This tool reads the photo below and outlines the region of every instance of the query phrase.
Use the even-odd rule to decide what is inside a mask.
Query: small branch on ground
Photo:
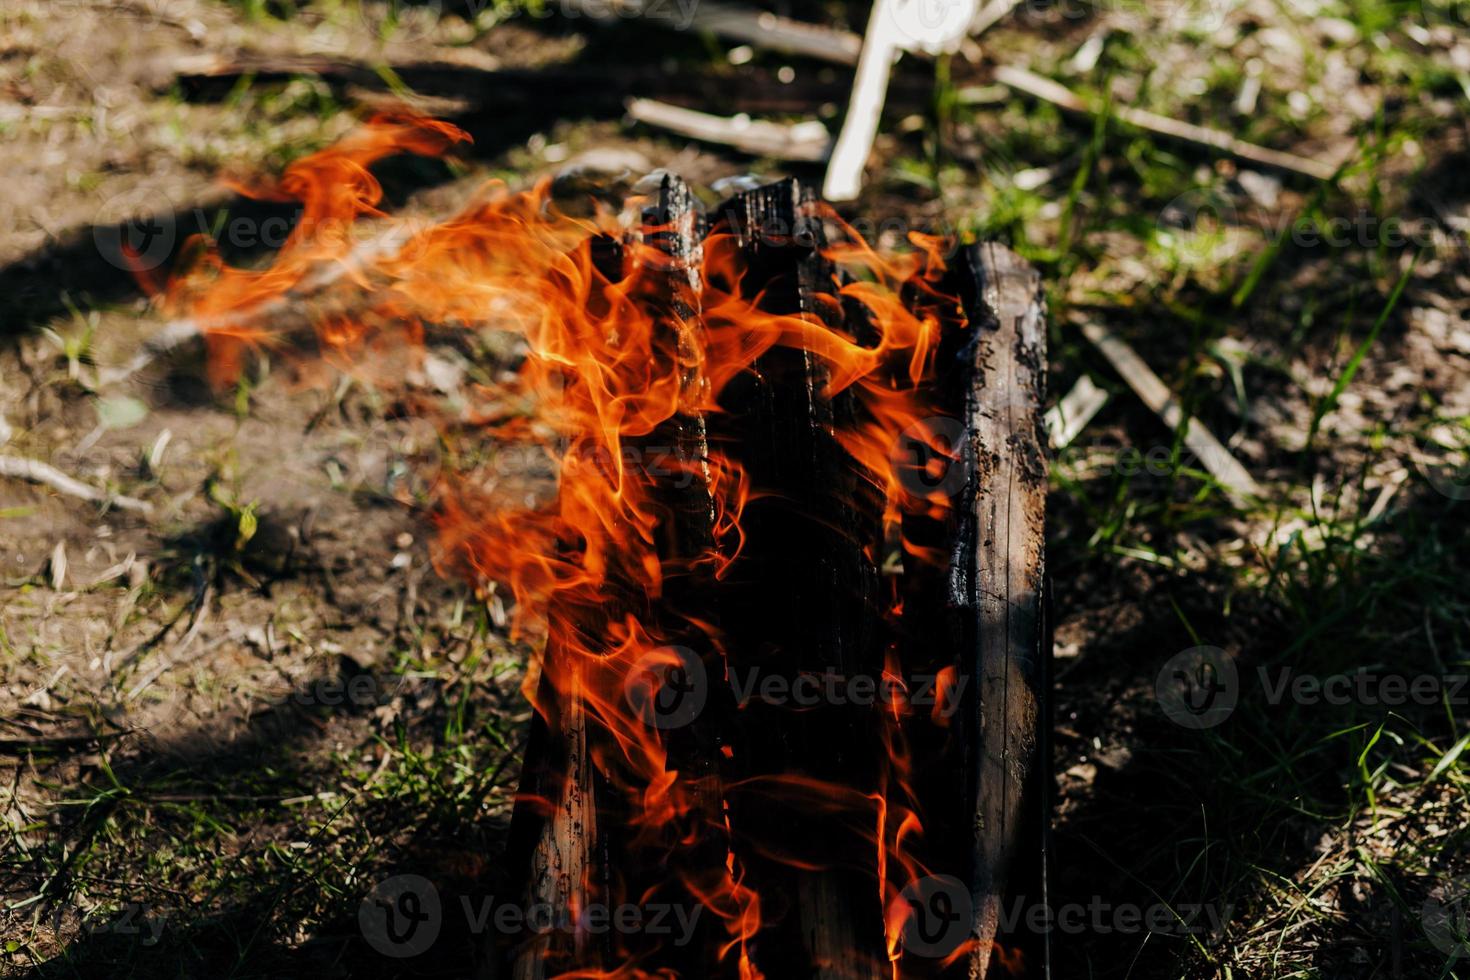
[[[1298,173],[1320,181],[1330,181],[1336,177],[1340,166],[1267,148],[1238,139],[1226,133],[1128,106],[1114,106],[1109,110],[1127,124],[1168,137],[1205,146],[1262,166]],[[1097,110],[1084,99],[1061,84],[1028,70],[999,64],[994,70],[995,79],[1008,87],[1054,105],[1070,113],[1091,116]]]
[[[11,456],[0,456],[0,477],[8,477],[45,485],[63,494],[81,499],[110,505],[119,509],[145,513],[151,512],[153,506],[146,501],[96,488],[80,481],[45,463],[27,458]]]
[[[135,730],[130,729],[122,731],[109,733],[95,733],[60,736],[46,736],[35,738],[0,738],[0,754],[9,755],[20,755],[28,752],[75,748],[92,744],[113,741],[133,734]]]
[[[627,103],[628,115],[635,121],[707,142],[730,146],[744,153],[794,161],[817,162],[827,158],[831,143],[830,135],[821,121],[809,120],[789,125],[754,119],[747,116],[721,117],[648,99],[632,99]]]
[[[121,366],[99,371],[97,381],[98,388],[126,381],[149,366],[154,360],[167,355],[213,330],[244,324],[291,310],[303,297],[330,286],[345,277],[357,275],[376,259],[396,252],[409,238],[408,229],[395,227],[359,245],[340,261],[324,263],[319,270],[303,278],[298,285],[277,297],[208,320],[186,317],[168,322],[148,340],[134,357]]]
[[[860,54],[862,39],[855,33],[833,30],[784,17],[766,11],[737,4],[702,3],[696,6],[692,26],[723,38],[739,41],[782,53],[807,56],[822,60],[855,62]]]
[[[1244,508],[1251,499],[1262,497],[1261,487],[1224,445],[1197,420],[1186,417],[1179,402],[1157,374],[1153,372],[1133,348],[1102,325],[1084,319],[1079,323],[1084,334],[1147,406],[1173,430],[1178,431],[1184,426],[1182,440],[1197,456],[1202,464],[1218,481],[1236,506]]]
[[[1084,374],[1058,403],[1046,412],[1044,418],[1051,448],[1059,450],[1065,448],[1080,435],[1094,416],[1108,401],[1108,393],[1097,386],[1088,375]]]
[[[178,320],[167,324],[144,343],[140,351],[126,363],[118,367],[99,371],[97,377],[98,387],[112,384],[129,378],[145,368],[156,359],[169,354],[199,337],[201,332],[194,320]]]

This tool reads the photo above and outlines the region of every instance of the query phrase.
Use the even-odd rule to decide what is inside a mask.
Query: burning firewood
[[[966,428],[976,460],[966,516],[974,515],[962,538],[970,579],[964,661],[978,690],[972,737],[965,740],[974,788],[972,890],[975,907],[971,976],[986,976],[1000,926],[1000,906],[1017,879],[1028,876],[1032,902],[1044,900],[1045,797],[1047,669],[1052,647],[1044,610],[1044,515],[1046,494],[1045,437],[1042,420],[1046,369],[1044,311],[1037,274],[1011,251],[987,243],[967,250],[962,271],[972,326],[977,327],[964,406]]]
[[[688,187],[675,176],[663,177],[654,200],[644,209],[638,238],[644,260],[659,256],[667,261],[647,278],[643,299],[655,307],[666,350],[689,365],[681,374],[683,408],[632,444],[635,459],[655,473],[653,496],[664,519],[657,530],[660,555],[671,571],[664,594],[636,611],[671,637],[689,631],[677,619],[710,617],[709,600],[709,574],[687,565],[714,547],[716,504],[710,482],[707,435],[694,388],[704,382],[692,367],[701,343],[689,333],[699,330],[702,220]],[[591,755],[601,732],[589,728],[584,704],[558,690],[551,677],[569,666],[555,659],[560,651],[548,649],[539,702],[548,708],[536,717],[510,851],[527,856],[526,907],[587,908],[616,892],[631,868],[608,857],[615,851],[637,851],[640,846],[606,817],[627,812],[615,786],[597,777]],[[712,713],[658,732],[692,805],[700,845],[666,855],[695,875],[701,863],[719,865],[726,851],[715,832],[721,824],[717,737]],[[496,950],[491,955],[508,957],[513,977],[552,976],[561,967],[603,964],[621,952],[607,943],[596,944],[587,928],[532,933],[507,951]],[[600,265],[612,281],[629,276],[623,243],[604,239],[599,250]],[[677,950],[688,975],[698,975],[712,942]],[[705,656],[696,670],[708,677],[716,670],[712,657]],[[686,892],[678,897],[687,903],[698,899]]]
[[[878,678],[884,670],[880,631],[883,606],[878,569],[882,499],[877,487],[860,479],[834,432],[839,423],[852,424],[859,408],[852,388],[826,398],[832,368],[813,347],[776,347],[761,357],[727,392],[715,437],[737,453],[753,484],[767,492],[745,511],[746,546],[722,601],[730,610],[760,610],[759,617],[731,617],[729,667],[733,677],[746,682],[778,680],[795,692],[804,677]],[[741,788],[729,802],[735,849],[775,925],[757,946],[756,964],[762,971],[877,978],[885,961],[882,901],[859,855],[883,849],[883,840],[868,842],[859,823],[871,814],[851,803],[880,793],[881,745],[872,707],[828,703],[794,706],[750,695],[733,734],[732,782]],[[837,297],[838,273],[826,255],[820,208],[810,192],[792,180],[740,194],[721,208],[715,232],[730,236],[746,270],[742,292],[769,313],[806,316],[871,343],[873,333]],[[812,804],[823,795],[830,808]]]
[[[723,894],[725,935],[706,929],[692,948],[593,947],[575,931],[535,936],[512,951],[512,976],[538,978],[577,968],[666,968],[682,976],[890,976],[896,959],[906,975],[992,974],[996,948],[1012,967],[1019,961],[1012,945],[998,947],[998,905],[1021,884],[1038,901],[1044,826],[1041,726],[1047,640],[1042,612],[1044,321],[1036,275],[1007,249],[985,245],[962,251],[954,268],[914,300],[947,317],[929,417],[905,436],[914,455],[898,489],[868,481],[837,434],[872,411],[851,389],[828,397],[832,368],[816,347],[774,346],[724,389],[716,415],[672,421],[691,454],[730,453],[760,493],[741,513],[743,550],[718,580],[684,577],[663,607],[698,611],[717,627],[722,657],[686,649],[660,681],[699,679],[703,711],[659,733],[680,780],[699,789],[687,840],[660,859],[691,879],[714,868],[736,869]],[[511,848],[532,847],[525,903],[599,905],[611,894],[679,893],[650,881],[639,850],[607,815],[628,819],[626,799],[587,767],[585,720],[558,715],[561,732],[532,748],[520,814],[544,829]],[[720,269],[719,253],[738,256],[739,292],[765,314],[803,317],[873,346],[880,332],[826,252],[823,204],[790,180],[739,195],[713,213],[705,269]],[[812,680],[899,679],[946,689],[926,712],[947,728],[887,717],[881,704],[793,704],[770,691],[792,692]],[[944,557],[937,564],[909,554],[901,575],[882,576],[884,491],[924,495],[929,481],[954,500],[902,518],[909,547]],[[677,560],[711,540],[707,484],[697,479],[673,495],[672,521],[682,529],[661,544],[663,557]],[[668,224],[661,241],[675,255],[698,252],[680,208],[688,193],[667,178],[644,227]],[[962,883],[970,911],[959,928],[914,919],[949,882]],[[900,825],[934,821],[922,854],[899,854],[910,843]],[[932,752],[941,765],[926,773],[902,755],[905,740]],[[546,772],[558,772],[552,814],[546,817]],[[588,886],[578,897],[564,894],[568,882]],[[908,937],[938,929],[939,940]],[[721,940],[740,951],[720,956]]]
[[[663,175],[631,221],[559,214],[545,187],[518,195],[493,186],[459,215],[404,236],[398,249],[361,260],[362,303],[298,311],[316,334],[314,346],[253,317],[355,253],[340,223],[379,213],[381,190],[366,167],[391,152],[444,153],[466,135],[447,124],[399,114],[293,165],[269,193],[301,199],[304,220],[267,270],[229,268],[210,254],[169,279],[164,311],[230,324],[205,334],[214,379],[228,381],[253,345],[297,358],[322,357],[391,387],[429,327],[515,333],[525,350],[515,369],[445,405],[405,396],[402,408],[435,419],[456,451],[434,488],[439,569],[506,586],[515,601],[514,636],[546,638],[530,694],[536,713],[508,848],[516,890],[492,912],[495,976],[865,977],[971,975],[1045,968],[1044,944],[1002,934],[1001,902],[1019,890],[1038,900],[1045,822],[1042,774],[1047,639],[1042,605],[1045,472],[1043,437],[1044,320],[1037,275],[1008,250],[911,235],[914,252],[881,255],[795,180],[743,192],[705,215],[681,180]],[[518,443],[555,462],[556,495],[483,465],[484,448]]]

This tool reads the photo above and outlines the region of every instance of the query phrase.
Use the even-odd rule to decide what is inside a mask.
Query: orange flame
[[[530,693],[539,711],[576,697],[604,739],[594,750],[594,764],[631,802],[631,828],[643,844],[688,848],[707,835],[729,840],[728,819],[701,812],[699,782],[672,766],[664,740],[629,704],[630,674],[663,663],[679,636],[698,635],[718,655],[719,633],[690,613],[674,623],[647,614],[673,574],[724,575],[742,548],[742,509],[756,492],[739,462],[715,450],[706,459],[665,461],[675,474],[705,483],[713,510],[714,540],[693,555],[661,555],[657,531],[665,512],[639,443],[672,419],[719,412],[720,393],[773,346],[810,350],[826,368],[825,397],[851,391],[861,421],[836,430],[838,442],[882,495],[884,531],[894,540],[904,513],[942,514],[950,502],[941,494],[917,495],[906,489],[892,455],[897,438],[936,413],[927,398],[944,310],[959,306],[935,286],[944,268],[941,240],[912,235],[909,255],[882,256],[829,212],[822,217],[844,230],[825,255],[854,276],[835,295],[865,311],[876,338],[861,341],[811,315],[773,315],[742,293],[744,255],[730,234],[707,238],[695,275],[700,314],[687,322],[668,293],[672,259],[647,239],[628,239],[612,214],[576,219],[554,209],[545,181],[526,194],[489,184],[474,204],[451,219],[415,230],[379,211],[383,190],[368,168],[391,153],[443,154],[469,137],[448,123],[400,114],[378,117],[337,145],[294,162],[274,184],[245,193],[301,203],[300,222],[267,268],[230,268],[207,241],[193,243],[194,261],[169,279],[161,302],[205,327],[212,381],[226,383],[240,372],[250,347],[301,348],[276,322],[284,301],[306,311],[320,357],[346,370],[362,370],[368,354],[400,369],[429,325],[506,331],[522,339],[526,353],[513,381],[469,391],[468,406],[441,420],[447,436],[467,430],[484,444],[519,444],[554,464],[560,487],[554,501],[526,506],[485,467],[447,467],[433,494],[440,570],[507,586],[515,599],[515,633],[546,632],[545,689]],[[912,712],[898,702],[880,712],[887,765],[875,794],[794,775],[747,781],[724,791],[766,793],[853,818],[872,848],[871,869],[883,909],[927,869],[911,853],[922,828],[905,736]],[[721,865],[686,875],[683,888],[712,913],[727,936],[718,952],[747,980],[759,977],[751,946],[763,926],[760,901],[732,852]],[[354,303],[319,310],[304,298],[334,276],[359,292]],[[902,915],[888,915],[884,939],[895,977],[901,958]],[[576,970],[567,977],[669,976],[628,962],[609,972]],[[597,249],[609,241],[621,242],[620,269],[606,270]],[[754,846],[794,867],[803,860],[763,840]],[[891,654],[885,674],[902,684],[903,665]],[[905,288],[926,298],[918,304],[901,301]],[[941,681],[941,698],[955,683],[952,670]],[[896,618],[902,607],[895,593],[886,614]],[[944,560],[908,545],[913,557]]]

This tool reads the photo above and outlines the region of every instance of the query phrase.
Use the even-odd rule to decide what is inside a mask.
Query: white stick
[[[1084,374],[1078,380],[1071,390],[1051,409],[1046,412],[1044,420],[1048,432],[1050,444],[1053,449],[1062,449],[1071,444],[1108,400],[1107,392],[1096,386],[1089,376]]]
[[[862,172],[877,132],[892,66],[900,50],[935,55],[956,50],[977,13],[979,0],[876,0],[866,31],[847,117],[830,160],[822,194],[830,201],[854,200],[861,187]]]
[[[731,146],[749,154],[791,160],[814,162],[825,159],[831,144],[830,134],[819,120],[810,120],[790,125],[781,124],[740,115],[733,117],[717,116],[649,99],[630,99],[627,105],[628,115],[637,121],[705,141]]]
[[[856,77],[846,118],[831,155],[823,187],[823,196],[830,201],[850,201],[857,197],[861,188],[863,171],[877,132],[893,62],[899,50],[889,8],[895,0],[876,0],[856,71]]]
[[[81,482],[50,465],[39,461],[20,457],[0,456],[0,477],[17,478],[49,486],[61,493],[93,502],[107,502],[120,509],[147,513],[152,510],[151,504],[125,495],[114,495]]]

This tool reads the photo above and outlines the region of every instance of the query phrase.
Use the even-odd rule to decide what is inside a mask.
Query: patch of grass
[[[1424,264],[1456,257],[1376,235],[1335,244],[1307,234],[1337,223],[1418,215],[1414,188],[1431,173],[1421,148],[1443,136],[1442,119],[1418,109],[1446,89],[1432,58],[1408,65],[1385,5],[1334,7],[1363,38],[1396,38],[1302,59],[1300,77],[1263,76],[1258,111],[1242,119],[1233,104],[1247,78],[1238,57],[1166,32],[1112,35],[1088,77],[1074,76],[1060,51],[1030,65],[1100,97],[1119,85],[1129,102],[1278,147],[1336,127],[1358,150],[1336,181],[1316,185],[1270,174],[1271,203],[1239,178],[1247,168],[1100,117],[1087,124],[1017,99],[999,111],[960,109],[961,125],[1004,120],[1005,171],[985,178],[972,227],[1012,242],[1048,274],[1055,392],[1084,372],[1110,389],[1113,400],[1078,443],[1054,460],[1050,555],[1060,617],[1090,625],[1081,660],[1059,664],[1064,813],[1058,833],[1058,901],[1210,906],[1225,919],[1222,936],[1083,933],[1057,938],[1061,975],[1100,977],[1466,977],[1466,967],[1426,913],[1464,873],[1470,778],[1466,692],[1452,690],[1467,670],[1466,531],[1454,470],[1429,474],[1411,459],[1449,435],[1424,436],[1425,406],[1388,408],[1375,386],[1404,358],[1405,309],[1448,286],[1443,273],[1431,282]],[[1240,515],[1183,447],[1070,328],[1073,312],[1109,322],[1163,377],[1181,403],[1273,484],[1258,510]],[[1218,729],[1184,732],[1159,714],[1154,683],[1166,657],[1198,644],[1223,647],[1240,673],[1239,704]],[[1322,79],[1350,63],[1376,84],[1376,112],[1347,126],[1324,106],[1336,93]],[[1354,692],[1345,704],[1274,695],[1282,675],[1343,682]],[[1357,692],[1391,677],[1437,687],[1437,702],[1385,705]],[[1052,179],[1025,191],[1005,178],[1048,167]],[[1288,18],[1269,26],[1310,40],[1311,26]],[[1292,90],[1313,93],[1305,113],[1290,106]],[[1260,420],[1286,407],[1294,414],[1268,428]]]
[[[378,879],[406,863],[421,871],[425,855],[452,839],[483,868],[492,855],[489,831],[506,815],[516,773],[526,709],[515,702],[517,664],[494,638],[489,619],[460,605],[451,618],[433,623],[424,648],[458,651],[448,658],[427,660],[403,652],[394,670],[355,688],[371,697],[340,705],[321,701],[326,687],[309,685],[268,707],[242,738],[223,745],[136,746],[103,752],[94,762],[40,784],[51,795],[28,824],[0,826],[0,881],[8,898],[3,912],[12,966],[30,963],[29,977],[74,976],[105,968],[110,976],[163,977],[218,971],[237,976],[296,975],[364,955],[359,942],[341,924],[355,921],[356,909]],[[146,926],[141,934],[118,931],[124,915]],[[298,948],[303,936],[329,936],[325,943]],[[145,931],[149,922],[159,923],[156,938]]]

